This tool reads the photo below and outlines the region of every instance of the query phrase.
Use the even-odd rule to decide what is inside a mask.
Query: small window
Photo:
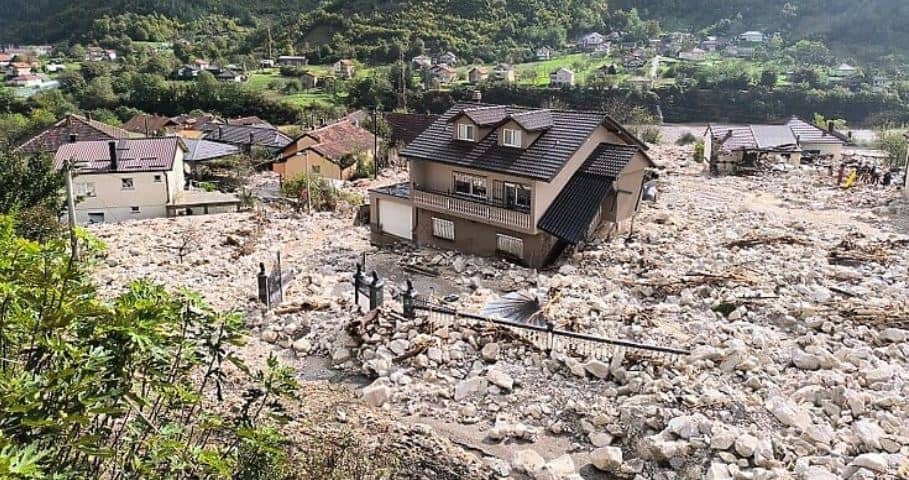
[[[455,238],[454,227],[454,223],[448,220],[432,217],[433,225],[433,236],[439,238],[453,241]]]
[[[79,196],[88,198],[89,197],[96,197],[96,191],[94,183],[81,183],[76,185],[76,195]]]
[[[154,175],[153,180],[156,183],[161,183],[162,181],[162,176],[160,175]]]
[[[511,147],[522,147],[522,133],[520,130],[508,129],[503,129],[503,145]]]
[[[477,176],[455,172],[454,175],[454,190],[457,194],[486,199],[487,195],[486,184],[486,178]]]
[[[136,214],[140,213],[140,207],[136,206],[133,206],[129,208],[131,208],[131,212],[132,214]]]
[[[458,124],[458,138],[463,140],[475,141],[475,126],[470,124]]]
[[[311,165],[311,172],[316,174],[320,174],[321,172],[321,166],[319,165]]]
[[[519,258],[523,258],[523,240],[519,238],[501,234],[497,234],[497,250],[508,255]]]
[[[524,184],[505,182],[504,184],[505,200],[506,207],[526,209],[530,208],[531,194],[530,188]]]
[[[133,178],[122,178],[121,181],[121,189],[124,190],[134,190],[134,182]]]
[[[104,213],[89,213],[88,216],[88,220],[90,224],[103,223],[104,223]]]

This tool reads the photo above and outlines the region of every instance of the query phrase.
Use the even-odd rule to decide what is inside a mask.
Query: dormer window
[[[510,147],[522,147],[522,131],[515,129],[503,129],[503,145]]]
[[[476,135],[475,126],[470,124],[460,123],[462,124],[458,124],[458,139],[468,141],[475,141]]]

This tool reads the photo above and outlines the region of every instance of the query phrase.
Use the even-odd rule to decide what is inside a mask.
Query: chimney
[[[852,142],[853,137],[853,133],[851,130],[847,132],[847,136],[850,142]]]
[[[118,160],[117,145],[116,141],[108,141],[109,150],[109,154],[111,163],[111,171],[116,171],[118,168]]]
[[[78,140],[78,134],[74,133],[70,133],[69,136],[69,143],[76,143]]]
[[[218,138],[220,141],[223,137],[223,127],[218,126]]]
[[[472,100],[476,103],[481,103],[482,99],[482,92],[478,89],[477,89],[472,92]]]
[[[829,133],[833,133],[834,129],[834,123],[832,120],[828,120],[827,125],[827,129]]]
[[[250,146],[254,145],[254,134],[253,132],[249,132],[249,142]]]
[[[801,142],[800,141],[801,137],[800,135],[796,135],[796,145],[799,146],[800,146]]]

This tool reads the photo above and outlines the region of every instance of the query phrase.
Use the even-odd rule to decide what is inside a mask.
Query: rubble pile
[[[747,479],[795,478],[800,480],[909,478],[909,304],[909,231],[892,217],[901,206],[893,190],[865,186],[847,191],[835,188],[825,171],[804,170],[758,177],[709,177],[690,158],[690,147],[660,147],[651,153],[667,166],[660,180],[660,202],[644,206],[629,235],[595,240],[554,268],[538,272],[496,260],[425,249],[374,250],[368,246],[367,229],[336,215],[270,214],[252,253],[238,256],[227,235],[242,237],[260,221],[252,213],[92,227],[111,249],[99,278],[113,287],[142,276],[199,290],[218,306],[248,309],[249,324],[258,339],[249,348],[277,349],[287,361],[295,362],[321,354],[346,375],[365,375],[369,382],[358,389],[362,402],[402,420],[444,434],[475,451],[498,477],[528,478]],[[690,349],[690,357],[641,357],[632,350],[613,350],[605,360],[541,351],[509,331],[476,322],[455,321],[448,325],[402,317],[398,293],[406,277],[413,277],[420,294],[464,312],[476,312],[505,292],[529,290],[538,294],[559,328],[644,343]],[[280,307],[266,314],[254,306],[255,270],[280,246],[287,266],[298,271]],[[351,279],[358,254],[365,250],[387,281],[383,312],[363,317],[354,313]],[[187,253],[180,264],[174,250],[188,227],[202,232],[199,250]]]

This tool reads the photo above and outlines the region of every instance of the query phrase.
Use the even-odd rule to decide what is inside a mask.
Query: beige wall
[[[617,144],[625,144],[626,142],[603,126],[599,126],[588,138],[576,152],[551,182],[536,181],[533,189],[534,193],[533,204],[533,224],[536,225],[542,216],[571,178],[599,144],[605,142]]]
[[[450,126],[453,139],[457,140],[458,125],[463,124],[470,125],[474,125],[477,136],[477,141],[483,138],[491,132],[493,128],[481,128],[476,126],[470,119],[465,116],[461,116]]]
[[[842,156],[842,145],[838,144],[814,144],[803,142],[799,146],[804,150],[814,150],[819,151],[823,155],[832,155],[834,161],[839,161]]]
[[[636,213],[639,202],[644,176],[649,163],[643,153],[639,153],[634,156],[629,164],[625,167],[616,181],[617,192],[616,208],[612,215],[609,215],[606,219],[616,223],[621,222],[630,218]]]
[[[299,154],[290,157],[287,162],[275,164],[275,171],[282,174],[287,179],[293,178],[304,172],[315,174],[326,178],[335,179],[342,179],[342,173],[340,166],[326,159],[317,153],[311,150],[307,150]],[[279,171],[279,166],[281,166],[283,171]]]
[[[535,194],[532,180],[520,177],[440,163],[421,160],[410,161],[410,179],[413,185],[418,185],[423,189],[443,193],[454,193],[454,172],[479,176],[487,179],[487,201],[493,201],[493,182],[497,181],[523,184],[531,189],[531,208],[533,207]]]
[[[169,177],[176,177],[172,172],[137,172],[133,173],[112,173],[80,175],[74,179],[74,190],[81,193],[83,184],[94,183],[96,197],[86,197],[76,205],[76,219],[78,223],[89,223],[89,213],[103,213],[105,222],[118,222],[128,220],[161,217],[166,216],[166,206],[168,202],[168,187],[176,182]],[[133,178],[134,190],[122,190],[122,180],[126,178]],[[140,208],[140,213],[132,213],[131,208],[135,206]],[[160,177],[161,182],[155,182],[155,176]]]

